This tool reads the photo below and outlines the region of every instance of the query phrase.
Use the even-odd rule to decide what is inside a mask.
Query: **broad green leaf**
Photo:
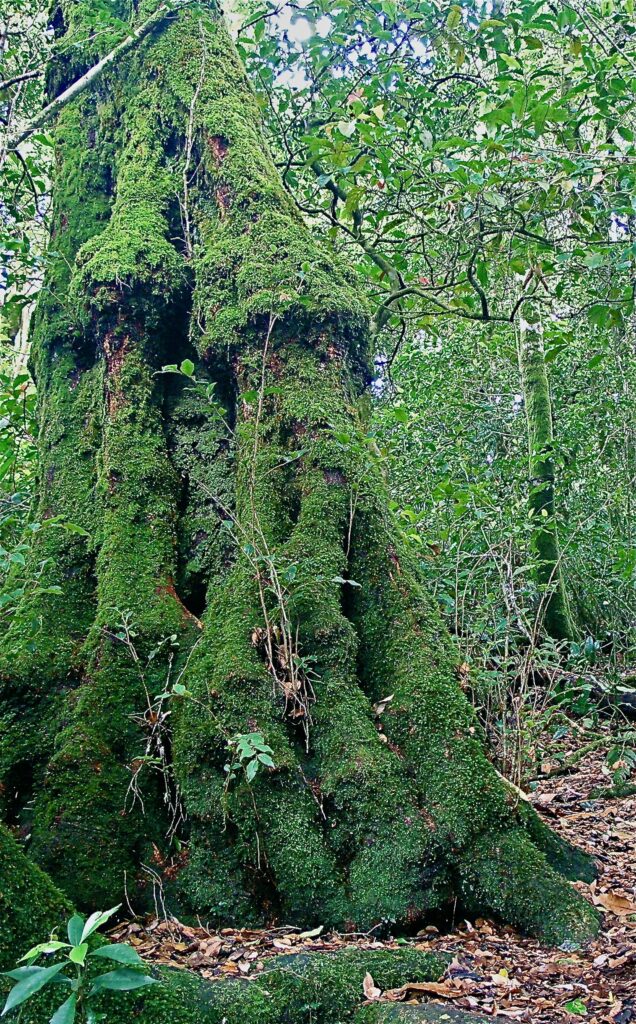
[[[130,991],[151,985],[157,983],[156,979],[150,977],[132,969],[122,968],[99,976],[95,981],[89,993],[91,995],[101,991],[109,990],[118,991]]]
[[[116,943],[110,945],[101,947],[93,952],[90,956],[113,960],[126,965],[140,964],[143,962],[139,955],[133,947],[124,943]]]
[[[51,941],[40,944],[31,948],[18,962],[33,959],[42,954],[46,954],[54,952],[63,948],[70,948],[68,943],[52,940]]]
[[[83,942],[99,928],[120,909],[121,904],[104,912],[96,911],[88,918],[84,926],[81,934],[80,943]]]
[[[181,362],[180,369],[182,373],[190,377],[194,375],[195,368],[195,364],[190,359],[186,359]]]
[[[462,18],[462,7],[456,4],[451,7],[446,20],[446,27],[451,31],[457,28],[461,24]]]
[[[331,581],[343,585],[348,585],[354,587],[361,587],[361,584],[354,580],[345,578],[341,576],[334,576]]]
[[[65,966],[64,962],[48,968],[24,968],[20,970],[30,972],[10,990],[1,1015],[5,1015],[11,1010],[22,1004],[51,981]]]
[[[81,965],[84,964],[88,950],[88,944],[85,942],[72,948],[69,954],[69,958],[73,963]]]
[[[74,523],[66,521],[63,521],[52,525],[65,530],[69,533],[90,538],[91,534],[80,526]]]
[[[9,971],[2,972],[2,975],[17,981],[20,981],[30,976],[37,975],[43,968],[39,966],[32,965],[19,968],[15,968]]]
[[[71,1024],[75,1021],[77,996],[74,992],[56,1011],[51,1018],[49,1024]]]

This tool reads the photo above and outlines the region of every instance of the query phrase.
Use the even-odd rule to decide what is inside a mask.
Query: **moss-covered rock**
[[[337,953],[281,956],[267,963],[263,973],[252,980],[230,980],[206,981],[194,973],[161,968],[151,972],[160,984],[129,994],[110,994],[102,998],[97,1009],[105,1013],[109,1024],[204,1024],[349,1024],[363,1000],[363,978],[368,971],[383,988],[396,987],[409,981],[430,981],[439,979],[447,963],[439,957],[414,951],[362,951],[352,948]],[[25,1005],[20,1024],[46,1024],[56,1003],[48,992]]]
[[[488,1018],[461,1010],[447,1004],[435,1003],[428,1003],[416,1006],[392,1003],[381,1003],[361,1009],[355,1016],[355,1024],[488,1024]]]

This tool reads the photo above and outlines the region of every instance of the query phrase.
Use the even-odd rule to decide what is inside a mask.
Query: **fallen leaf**
[[[432,982],[428,983],[408,983],[396,989],[388,990],[384,993],[384,999],[390,1001],[403,1001],[410,993],[422,993],[436,995],[445,998],[455,999],[460,997],[465,994],[465,990],[443,982],[437,983]]]
[[[363,989],[365,997],[368,1001],[378,1001],[382,993],[381,989],[377,988],[371,975],[368,971],[365,975],[363,982]]]
[[[610,892],[604,893],[595,893],[592,894],[593,902],[597,905],[603,906],[607,910],[619,916],[628,916],[632,914],[636,914],[636,904],[624,897]]]

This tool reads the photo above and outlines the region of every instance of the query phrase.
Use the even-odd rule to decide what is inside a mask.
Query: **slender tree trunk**
[[[9,819],[32,831],[31,853],[79,905],[141,899],[150,867],[171,907],[226,922],[271,919],[364,928],[386,921],[410,924],[456,897],[470,910],[496,914],[548,940],[584,939],[596,929],[596,914],[564,880],[590,866],[549,832],[489,765],[474,715],[456,680],[456,652],[391,519],[383,483],[359,422],[358,403],[369,380],[368,309],[347,269],[311,236],[282,187],[262,136],[257,103],[225,27],[212,4],[200,2],[182,11],[63,111],[58,128],[54,252],[34,332],[32,357],[40,394],[41,450],[40,518],[56,513],[83,526],[91,539],[44,527],[33,560],[47,554],[46,583],[63,592],[30,595],[3,641],[1,761]],[[92,2],[60,4],[63,31],[84,38]],[[268,746],[264,759],[237,759],[237,735]],[[51,100],[72,74],[63,55],[50,75]],[[183,375],[158,372],[185,359]]]
[[[575,636],[563,574],[556,519],[555,493],[554,439],[552,405],[540,323],[524,325],[521,332],[519,348],[519,360],[527,421],[530,471],[530,486],[529,507],[532,518],[532,551],[537,560],[536,578],[541,592],[541,607],[544,626],[549,635],[558,640],[570,639]]]

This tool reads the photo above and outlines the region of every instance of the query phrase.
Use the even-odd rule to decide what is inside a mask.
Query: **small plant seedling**
[[[89,950],[89,938],[119,909],[119,905],[105,912],[97,911],[85,919],[77,913],[67,923],[67,942],[52,938],[31,948],[18,962],[25,965],[3,973],[15,982],[8,995],[1,1017],[20,1006],[38,992],[53,983],[65,985],[70,992],[51,1017],[49,1024],[95,1024],[105,1016],[96,1013],[92,1005],[95,997],[106,991],[124,992],[142,988],[156,983],[155,979],[143,974],[137,969],[143,962],[133,947],[125,943],[116,943]],[[121,966],[96,976],[88,969],[100,961],[111,961]],[[64,957],[51,966],[36,965],[36,961],[51,956]]]
[[[266,743],[263,736],[259,733],[252,733],[248,734],[238,734],[228,742],[228,748],[234,760],[223,766],[227,776],[227,784],[235,780],[239,771],[244,769],[248,783],[254,779],[261,764],[270,768],[276,767],[272,758],[273,750]]]

